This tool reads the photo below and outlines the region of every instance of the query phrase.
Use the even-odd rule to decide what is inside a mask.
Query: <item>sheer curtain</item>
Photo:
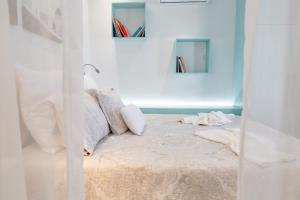
[[[0,54],[0,70],[1,68],[0,79],[1,97],[0,114],[1,118],[0,123],[0,178],[0,199],[24,200],[26,199],[25,182],[23,171],[21,140],[17,107],[16,92],[16,85],[14,79],[14,72],[12,64],[9,57],[9,31],[7,1],[1,1],[0,4]]]
[[[0,115],[0,199],[19,200],[52,200],[61,199],[84,200],[83,157],[83,121],[81,96],[83,92],[82,51],[82,0],[2,0],[0,4],[0,56],[0,69],[1,104]]]
[[[300,200],[300,108],[299,104],[300,98],[300,2],[292,0],[281,1],[261,0],[248,0],[246,8],[246,19],[245,32],[246,36],[245,49],[245,90],[244,103],[245,109],[243,115],[243,133],[241,139],[241,151],[239,185],[239,199],[244,200]]]

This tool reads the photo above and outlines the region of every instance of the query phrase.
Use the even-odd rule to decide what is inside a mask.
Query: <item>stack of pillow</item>
[[[88,135],[95,136],[95,131],[99,130],[99,127],[93,127],[100,123],[95,121],[99,119],[103,123],[107,123],[109,126],[113,134],[120,135],[128,131],[128,128],[134,135],[140,135],[143,133],[145,126],[145,119],[143,114],[139,108],[135,105],[131,105],[125,106],[119,96],[113,88],[99,91],[93,89],[87,90],[85,96],[89,96],[89,98],[93,98],[93,104],[94,110],[87,110],[87,102],[85,102],[86,111],[85,116],[86,116],[85,120],[86,138]],[[88,146],[86,142],[85,147],[85,151],[87,154],[91,154],[92,150],[101,139],[107,135],[111,131],[107,131],[107,129],[102,127],[105,130],[105,134],[100,135],[99,137],[90,141],[97,141],[94,146],[88,149],[86,147]],[[96,117],[96,113],[101,113],[102,118]]]
[[[35,141],[38,143],[42,150],[51,153],[56,153],[65,147],[64,136],[64,120],[62,78],[62,73],[56,72],[40,72],[32,70],[19,66],[17,72],[18,87],[19,93],[20,107],[22,118]],[[84,120],[85,124],[84,129],[84,151],[87,155],[92,154],[98,142],[111,132],[116,135],[120,135],[130,130],[133,134],[140,135],[143,133],[145,125],[144,115],[138,107],[134,105],[125,106],[120,98],[114,89],[101,90],[103,91],[93,90],[84,91]]]

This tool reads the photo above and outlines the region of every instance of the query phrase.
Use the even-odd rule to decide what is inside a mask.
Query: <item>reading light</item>
[[[88,66],[92,67],[95,71],[96,73],[100,74],[100,70],[98,68],[91,64],[85,64],[81,66],[85,67],[89,67]],[[85,75],[86,75],[85,71],[84,74]]]

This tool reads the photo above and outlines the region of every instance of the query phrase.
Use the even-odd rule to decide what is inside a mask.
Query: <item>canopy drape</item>
[[[84,200],[83,151],[83,125],[82,102],[83,89],[82,52],[82,0],[2,0],[0,4],[0,53],[1,57],[0,62],[1,71],[0,76],[1,97],[0,122],[0,199],[19,200],[52,200],[57,199]]]
[[[300,114],[299,100],[300,96],[300,61],[299,57],[300,37],[300,20],[299,16],[300,6],[299,1],[288,0],[284,1],[252,0],[247,0],[246,13],[245,35],[246,34],[244,63],[245,69],[244,98],[243,129],[243,133],[241,139],[241,148],[239,186],[239,199],[244,200],[295,200],[300,199],[300,139]],[[253,163],[254,159],[260,162]]]

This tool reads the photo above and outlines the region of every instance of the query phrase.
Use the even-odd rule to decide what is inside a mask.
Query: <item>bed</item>
[[[111,135],[107,137],[99,143],[93,155],[84,158],[84,165],[86,196],[86,200],[184,200],[236,200],[237,173],[238,165],[238,157],[227,147],[223,145],[205,140],[193,135],[195,131],[209,128],[185,124],[181,124],[177,121],[184,116],[178,115],[146,115],[147,126],[143,136],[135,136],[130,133],[126,133],[120,136]],[[45,199],[63,199],[65,188],[65,153],[61,152],[55,155],[51,155],[40,151],[36,145],[32,144],[24,149],[25,166],[27,177],[29,196],[29,200]],[[45,193],[38,182],[47,180],[47,175],[51,174],[55,174],[60,179],[54,178],[56,188],[52,189],[53,196],[49,197],[42,197]],[[40,159],[49,160],[55,159],[56,166],[54,167],[40,161]],[[239,118],[231,126],[238,126]]]

